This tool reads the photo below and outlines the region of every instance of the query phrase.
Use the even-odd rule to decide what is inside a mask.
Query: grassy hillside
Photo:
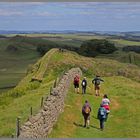
[[[113,41],[117,43],[119,47],[119,44],[121,48],[121,46],[132,45],[140,45],[140,42],[138,41],[132,41],[121,39],[110,39]]]
[[[40,108],[40,104],[41,100],[42,97],[46,97],[50,90],[50,88],[53,84],[55,77],[55,76],[54,72],[50,72],[48,76],[43,78],[42,84],[41,82],[35,81],[31,82],[32,77],[35,76],[39,76],[43,74],[41,73],[45,73],[46,69],[43,68],[45,68],[48,61],[45,60],[50,56],[51,56],[50,53],[52,53],[56,51],[55,49],[51,51],[38,61],[31,69],[31,71],[28,71],[28,75],[23,79],[21,81],[16,88],[13,89],[7,92],[0,95],[0,114],[2,114],[0,117],[0,136],[5,136],[3,137],[11,136],[13,132],[15,135],[15,131],[16,117],[21,116],[21,121],[22,123],[26,121],[30,115],[30,107],[33,107],[33,114],[37,112]],[[44,61],[43,65],[40,65],[36,70],[36,66],[37,66]],[[7,123],[8,120],[8,125]],[[41,68],[41,72],[40,70]]]
[[[63,72],[73,67],[79,67],[82,69],[84,76],[87,76],[89,81],[88,94],[84,96],[75,94],[73,92],[73,86],[72,86],[66,99],[65,111],[60,117],[58,122],[54,128],[50,137],[104,137],[103,134],[105,134],[105,137],[139,137],[139,131],[140,125],[136,122],[139,122],[139,117],[137,118],[139,114],[138,108],[139,92],[140,82],[139,78],[140,76],[140,68],[134,65],[120,63],[116,61],[107,59],[101,59],[89,58],[81,56],[76,53],[67,51],[65,52],[60,52],[56,49],[51,49],[44,57],[37,61],[37,63],[30,68],[26,77],[19,83],[17,87],[10,91],[0,95],[0,114],[2,114],[0,117],[0,136],[11,136],[12,133],[15,133],[15,122],[17,116],[21,116],[21,123],[25,122],[29,116],[30,108],[32,105],[34,114],[40,109],[40,103],[42,96],[45,97],[49,94],[50,87],[53,86],[54,81],[57,77],[61,76]],[[102,133],[98,130],[98,122],[96,118],[97,109],[101,100],[101,97],[97,98],[93,96],[94,90],[92,89],[91,80],[95,74],[99,73],[105,80],[105,83],[103,84],[102,93],[108,93],[111,100],[111,113],[108,121],[106,125],[106,131]],[[81,127],[82,121],[81,112],[81,107],[85,99],[89,99],[91,104],[93,107],[93,113],[91,119],[92,119],[90,124],[94,126],[87,130]],[[37,81],[31,81],[34,76],[40,77],[41,74],[42,81],[41,83]],[[124,118],[126,118],[130,121],[128,123]],[[131,102],[132,106],[127,106]],[[130,133],[127,133],[128,128]],[[118,129],[122,130],[117,132]],[[105,132],[109,132],[106,135]],[[116,126],[113,125],[115,122]],[[68,119],[70,121],[67,123]],[[93,131],[95,133],[90,133]],[[127,124],[129,127],[126,127]],[[77,106],[76,108],[73,106]],[[132,107],[135,106],[135,108]]]
[[[93,87],[91,83],[92,78],[88,78],[88,84],[87,93],[86,95],[82,95],[80,90],[80,94],[78,94],[74,93],[74,89],[72,85],[71,88],[68,94],[68,96],[65,103],[65,110],[61,115],[52,132],[49,136],[51,138],[106,138],[121,138],[140,137],[140,124],[138,123],[140,120],[139,116],[140,114],[139,110],[139,106],[138,104],[140,96],[139,97],[140,84],[129,79],[127,78],[114,76],[112,77],[104,77],[102,78],[106,81],[105,82],[102,86],[101,93],[102,93],[100,97],[96,97],[94,94],[95,94]],[[105,130],[102,132],[99,128],[99,121],[97,118],[97,111],[101,102],[104,93],[108,94],[111,101],[111,111],[109,115],[108,121],[105,124]],[[89,129],[83,127],[83,122],[84,124],[83,118],[81,112],[82,105],[84,104],[85,100],[87,100],[90,102],[92,109],[90,125]]]
[[[140,66],[140,55],[136,53],[126,52],[123,52],[122,49],[124,46],[131,45],[135,45],[139,46],[140,44],[140,42],[138,41],[134,41],[122,39],[113,39],[114,36],[110,36],[108,39],[108,35],[104,35],[88,34],[89,33],[81,34],[76,33],[74,34],[31,34],[26,36],[33,37],[37,37],[42,38],[46,40],[50,40],[55,42],[59,44],[64,44],[71,45],[73,47],[80,47],[83,41],[93,39],[106,39],[114,43],[118,49],[118,51],[110,55],[99,55],[103,58],[110,58],[116,60],[120,62],[127,63],[131,63]],[[133,61],[130,60],[129,55],[133,55],[135,60]]]
[[[133,64],[139,66],[140,66],[140,54],[136,53],[131,51],[132,52],[124,52],[119,50],[111,54],[105,55],[100,55],[96,57],[99,58],[106,58],[116,60],[120,62],[125,63]]]
[[[20,48],[24,48],[22,50],[26,51],[27,48],[31,50],[35,50],[37,46],[41,46],[45,44],[46,47],[47,45],[47,48],[54,45],[63,46],[66,48],[69,46],[69,48],[79,48],[83,41],[93,39],[106,39],[114,43],[119,50],[119,51],[116,52],[110,55],[101,55],[101,57],[114,59],[120,62],[126,63],[130,63],[127,52],[123,52],[122,49],[124,46],[131,45],[140,45],[140,42],[138,41],[132,41],[123,39],[113,39],[114,37],[113,35],[108,37],[108,35],[100,35],[88,33],[77,33],[73,34],[24,34],[20,35],[20,36],[15,34],[7,35],[7,37],[11,37],[10,41],[8,38],[4,40],[6,40],[7,40],[6,44],[12,43],[13,42],[17,44],[22,44]],[[140,66],[140,57],[138,53],[134,54],[135,58],[135,62],[133,63],[132,61],[131,63]],[[31,53],[35,54],[38,52]],[[5,39],[2,39],[3,40]],[[1,43],[1,40],[0,41]]]
[[[36,47],[34,47],[28,44],[28,45],[23,43],[23,45],[21,46],[22,43],[17,43],[17,40],[5,39],[1,39],[0,42],[0,75],[0,92],[3,91],[1,88],[6,88],[3,90],[8,90],[6,87],[8,87],[12,86],[17,85],[17,84],[26,74],[27,69],[28,65],[35,63],[40,56],[38,52],[36,51]],[[7,47],[12,44],[13,46],[15,43],[18,48],[18,50],[17,51],[9,50],[8,51]]]

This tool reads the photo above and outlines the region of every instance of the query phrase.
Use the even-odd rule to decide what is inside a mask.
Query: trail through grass
[[[126,78],[120,77],[104,77],[106,83],[102,84],[102,88],[101,92],[102,94],[99,98],[94,95],[94,91],[92,86],[90,83],[91,79],[88,79],[89,83],[89,86],[86,95],[78,94],[74,93],[74,90],[72,85],[71,88],[67,96],[65,103],[65,110],[60,116],[52,132],[49,137],[52,138],[70,138],[68,137],[75,138],[106,138],[108,137],[113,138],[111,137],[117,138],[140,137],[140,124],[138,123],[140,120],[139,115],[140,115],[138,102],[140,97],[139,95],[140,85],[140,84],[132,81]],[[97,118],[97,112],[99,105],[100,105],[103,94],[104,93],[108,93],[109,97],[111,101],[111,111],[109,115],[108,121],[105,124],[105,129],[102,133],[99,128],[99,121]],[[83,104],[86,99],[90,102],[92,108],[90,125],[90,129],[84,128],[83,127],[83,118],[81,113],[81,109]]]
[[[139,137],[139,129],[140,127],[138,122],[140,121],[139,102],[140,97],[139,95],[140,87],[138,73],[139,75],[139,67],[132,65],[123,64],[116,61],[105,59],[101,59],[89,58],[81,56],[76,53],[67,51],[68,52],[61,53],[58,51],[49,57],[49,63],[45,58],[41,59],[43,65],[39,65],[38,61],[31,69],[26,77],[20,82],[16,88],[4,94],[0,95],[0,114],[2,114],[0,117],[0,136],[11,136],[11,134],[15,132],[15,122],[17,116],[22,116],[22,123],[25,122],[29,115],[29,110],[32,105],[35,114],[40,108],[40,101],[42,96],[47,96],[50,88],[53,84],[54,80],[61,75],[62,75],[63,71],[66,71],[71,68],[75,67],[79,67],[83,70],[84,75],[88,77],[88,85],[87,94],[83,96],[80,94],[75,94],[72,85],[67,96],[65,103],[65,111],[60,116],[58,122],[54,127],[54,129],[50,135],[50,137],[76,137],[74,138],[81,137]],[[108,122],[106,124],[104,132],[100,132],[99,127],[99,122],[96,118],[98,108],[101,101],[101,97],[94,97],[94,90],[91,84],[91,77],[96,74],[96,72],[103,76],[105,81],[102,85],[101,93],[107,93],[111,100],[111,111]],[[89,130],[82,128],[83,118],[81,114],[81,109],[85,99],[88,99],[92,107],[91,120],[91,126]],[[41,66],[39,74],[43,72],[43,79],[42,83],[36,82],[38,81],[31,82],[31,79],[38,70],[39,66]],[[126,78],[117,76],[120,69],[126,72]],[[128,78],[134,79],[133,81]]]

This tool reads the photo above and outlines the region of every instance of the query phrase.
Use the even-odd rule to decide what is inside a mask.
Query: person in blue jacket
[[[103,130],[104,128],[104,123],[106,119],[107,115],[107,111],[103,106],[101,103],[99,110],[98,108],[98,113],[97,117],[100,121],[100,129]]]

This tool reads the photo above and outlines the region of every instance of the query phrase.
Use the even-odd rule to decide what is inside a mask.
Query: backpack
[[[85,111],[86,114],[89,114],[90,112],[90,107],[88,106],[86,106]]]
[[[86,84],[86,82],[84,80],[82,83],[82,86],[85,86]]]
[[[100,79],[96,79],[95,82],[96,85],[100,85]]]
[[[101,116],[105,116],[105,113],[104,108],[100,108],[99,113]]]
[[[74,79],[74,83],[79,83],[79,77],[76,76]]]

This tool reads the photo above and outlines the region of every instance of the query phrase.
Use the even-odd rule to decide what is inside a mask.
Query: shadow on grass
[[[85,127],[81,124],[79,124],[75,122],[72,123],[75,125],[75,126],[84,128]]]
[[[74,125],[78,127],[85,128],[82,124],[79,124],[75,122],[73,122]],[[95,126],[91,125],[89,126],[95,129],[99,130],[101,129]]]
[[[101,129],[95,126],[91,125],[89,126],[98,130],[99,130]]]

